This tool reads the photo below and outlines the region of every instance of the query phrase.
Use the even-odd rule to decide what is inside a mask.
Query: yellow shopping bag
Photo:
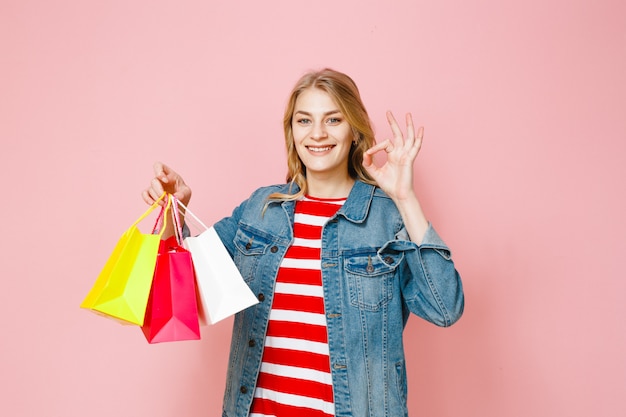
[[[128,324],[143,325],[146,308],[150,292],[160,240],[167,222],[167,217],[166,213],[171,204],[171,198],[167,198],[167,204],[163,205],[155,226],[162,222],[159,233],[143,234],[136,226],[155,209],[167,194],[163,194],[120,238],[113,251],[90,291],[80,306]]]

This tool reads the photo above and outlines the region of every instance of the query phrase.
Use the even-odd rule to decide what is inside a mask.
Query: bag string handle
[[[179,200],[177,200],[178,205],[183,208],[184,212],[183,213],[185,216],[190,215],[193,220],[195,221],[196,225],[200,225],[202,227],[206,230],[210,229],[195,215]]]
[[[165,198],[166,204],[161,206],[161,210],[156,220],[153,229],[152,234],[158,233],[159,237],[162,236],[167,225],[167,217],[165,214],[171,207],[171,199],[168,194],[164,193],[162,195],[153,205],[154,207],[161,199]]]
[[[155,209],[158,207],[160,202],[166,197],[166,193],[163,193],[142,215],[133,223],[131,227],[135,227],[136,226],[144,219]],[[159,218],[162,214],[162,212],[159,216]],[[162,206],[162,210],[163,212],[163,208]]]
[[[174,195],[170,195],[170,199],[173,200],[172,205],[172,211],[171,209],[173,222],[175,229],[175,234],[178,245],[182,246],[183,235],[178,206],[179,201]]]

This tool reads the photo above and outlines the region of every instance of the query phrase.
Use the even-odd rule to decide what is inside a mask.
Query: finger
[[[147,189],[145,190],[143,190],[141,194],[143,200],[149,205],[155,204],[154,203],[154,201],[150,195]]]
[[[154,202],[160,199],[160,198],[165,192],[163,185],[160,179],[158,178],[153,178],[151,181],[150,186],[147,191],[150,197],[153,201]],[[160,204],[163,204],[163,201],[161,201]]]
[[[404,142],[404,137],[400,128],[391,111],[387,111],[386,115],[387,117],[388,122],[393,133],[394,140],[397,140],[401,146]]]
[[[415,131],[411,113],[409,113],[411,112],[407,113],[405,119],[406,119],[407,133],[407,140],[411,140],[411,141],[415,139]]]
[[[374,162],[373,155],[376,151],[374,151],[371,149],[374,153],[370,153],[368,149],[368,151],[364,153],[363,158],[362,165],[367,172],[369,173],[372,178],[376,178],[378,174],[379,169]]]
[[[160,198],[162,194],[157,194],[152,187],[150,187],[142,192],[142,197],[145,202],[150,205],[151,205],[158,201]]]
[[[368,152],[370,151],[366,151],[363,155],[363,159],[362,164],[366,169],[370,167],[373,163],[373,158],[371,153]]]
[[[386,140],[379,143],[368,149],[365,153],[365,154],[369,155],[373,155],[378,152],[383,151],[383,150],[388,153],[392,151],[393,149],[393,145],[390,140]]]
[[[163,182],[165,183],[169,182],[169,180],[168,175],[171,170],[164,164],[160,162],[156,162],[153,167],[154,171],[155,177],[159,179]]]
[[[423,142],[424,131],[424,127],[422,126],[421,125],[418,129],[415,141],[414,146],[418,148],[418,151],[420,147],[421,149],[422,140]]]
[[[421,148],[424,132],[424,128],[419,126],[415,140],[410,149],[409,153],[412,159],[414,159],[418,154]]]

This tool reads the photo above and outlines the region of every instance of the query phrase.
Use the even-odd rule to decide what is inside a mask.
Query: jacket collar
[[[366,219],[376,187],[365,183],[357,179],[346,201],[338,212],[339,215],[343,215],[347,219],[356,223],[362,223]]]
[[[362,223],[366,218],[375,192],[377,187],[365,183],[357,179],[351,190],[346,201],[337,213],[337,215],[342,215],[347,219],[355,223]],[[285,184],[283,190],[280,192],[289,193],[297,192],[300,189],[294,184],[292,188],[289,184]],[[284,201],[282,203],[283,207],[292,209],[294,202],[292,201]]]

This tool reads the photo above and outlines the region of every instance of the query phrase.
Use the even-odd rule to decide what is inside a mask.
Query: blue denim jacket
[[[344,205],[323,227],[321,257],[323,286],[336,416],[378,417],[407,415],[407,393],[403,331],[410,312],[440,326],[449,326],[459,319],[463,311],[464,297],[460,278],[454,266],[449,250],[431,226],[419,246],[410,241],[399,212],[390,198],[379,188],[357,181]],[[275,192],[288,192],[288,184],[260,188],[233,211],[232,215],[213,225],[250,287],[261,302],[235,315],[223,411],[223,417],[243,417],[248,415],[260,366],[277,271],[284,255],[293,240],[294,202],[268,202],[267,196]]]

